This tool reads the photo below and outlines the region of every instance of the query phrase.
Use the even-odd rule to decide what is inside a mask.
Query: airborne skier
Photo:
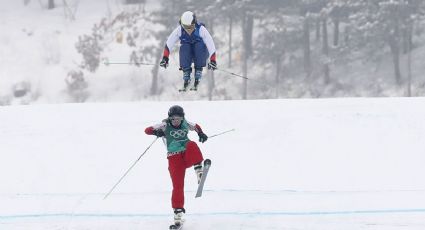
[[[182,15],[179,21],[179,25],[169,36],[166,42],[163,54],[163,57],[160,63],[161,67],[167,68],[169,61],[169,55],[175,44],[179,39],[181,44],[179,54],[180,68],[183,72],[183,77],[184,83],[182,91],[186,91],[187,88],[191,80],[192,66],[193,62],[195,71],[194,76],[195,80],[193,90],[197,90],[197,87],[202,76],[202,70],[206,65],[206,61],[209,57],[208,69],[214,70],[217,69],[216,56],[216,49],[211,35],[202,23],[198,23],[196,16],[192,11],[185,11]]]
[[[145,128],[145,133],[149,135],[154,135],[158,137],[162,137],[166,140],[167,152],[167,156],[170,176],[172,181],[173,188],[172,195],[172,207],[174,211],[174,225],[170,225],[170,229],[179,229],[182,224],[182,217],[185,212],[184,205],[184,181],[186,169],[193,166],[199,183],[202,177],[203,171],[202,163],[203,159],[203,156],[196,142],[192,141],[188,139],[188,131],[196,131],[199,137],[199,141],[203,143],[208,139],[208,136],[204,133],[199,125],[186,120],[184,111],[182,107],[174,104],[168,111],[168,118],[163,120],[162,123]]]

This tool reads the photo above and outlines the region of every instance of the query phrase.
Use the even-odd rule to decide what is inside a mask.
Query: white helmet
[[[184,26],[188,26],[192,25],[196,23],[196,16],[193,12],[189,11],[187,11],[183,13],[180,19],[180,24]]]

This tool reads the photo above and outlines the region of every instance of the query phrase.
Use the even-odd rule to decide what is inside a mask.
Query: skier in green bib
[[[199,183],[202,176],[202,166],[203,156],[196,142],[189,140],[188,135],[188,131],[196,131],[199,137],[199,141],[203,143],[208,139],[208,136],[204,133],[199,125],[186,120],[184,111],[182,107],[174,104],[168,111],[168,118],[163,120],[162,123],[145,128],[145,133],[149,135],[153,135],[164,138],[166,142],[168,165],[173,187],[172,196],[172,207],[174,211],[174,220],[176,224],[180,224],[182,220],[182,216],[185,212],[184,205],[184,181],[186,169],[193,166]]]

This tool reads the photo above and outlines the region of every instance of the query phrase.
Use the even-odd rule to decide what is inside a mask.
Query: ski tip
[[[204,159],[204,165],[211,165],[211,160],[210,159],[206,159],[205,161]]]

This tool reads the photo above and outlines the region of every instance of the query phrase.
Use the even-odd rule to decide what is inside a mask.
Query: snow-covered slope
[[[144,102],[138,103],[42,105],[2,107],[0,114],[0,229],[51,229],[166,229],[171,221],[170,194],[171,185],[168,173],[164,145],[158,140],[107,200],[101,200],[105,194],[154,139],[144,134],[144,128],[163,120],[170,105],[179,104],[185,108],[188,120],[199,123],[209,136],[231,129],[236,130],[213,138],[200,146],[205,156],[213,161],[203,198],[194,199],[196,180],[194,173],[189,168],[186,179],[187,229],[339,229],[425,229],[425,175],[423,150],[425,133],[425,98],[407,98],[365,99],[287,100],[228,101],[204,102]],[[196,140],[196,134],[190,136]]]
[[[63,9],[52,10],[50,11],[42,8],[41,1],[31,1],[29,5],[25,7],[22,1],[8,1],[2,0],[0,3],[0,24],[2,28],[0,32],[0,59],[2,66],[0,73],[0,104],[19,103],[18,100],[13,99],[12,90],[15,85],[25,81],[30,86],[33,99],[26,99],[26,101],[31,101],[41,96],[43,97],[42,101],[57,102],[64,100],[65,95],[60,93],[66,89],[65,80],[67,72],[75,67],[79,61],[79,56],[74,47],[78,37],[77,36],[88,32],[95,21],[99,20],[100,14],[106,12],[99,9],[91,14],[87,13],[85,17],[79,17],[80,20],[72,22],[65,18]],[[80,9],[77,13],[82,13]]]
[[[67,91],[67,85],[65,81],[69,72],[80,70],[79,66],[82,61],[82,55],[78,53],[75,46],[81,36],[91,34],[93,26],[106,17],[115,17],[115,13],[123,11],[125,7],[120,1],[106,0],[95,0],[87,1],[67,0],[69,8],[63,7],[63,1],[56,1],[57,7],[51,10],[46,9],[46,1],[31,1],[25,6],[22,1],[12,1],[0,0],[0,61],[3,65],[0,69],[0,105],[38,103],[60,103],[74,101]],[[89,84],[91,101],[121,101],[136,100],[134,93],[135,89],[130,87],[132,83],[131,80],[136,77],[143,77],[146,72],[150,73],[150,69],[129,66],[109,68],[102,65],[100,71],[95,73],[84,72],[85,79]],[[123,44],[107,52],[112,52],[111,56],[117,61],[128,60],[128,46]],[[24,97],[14,97],[14,87],[23,83],[27,84],[29,93]],[[75,15],[75,19],[71,20],[66,10],[71,10]],[[147,10],[156,7],[156,3],[150,3],[146,6]]]

